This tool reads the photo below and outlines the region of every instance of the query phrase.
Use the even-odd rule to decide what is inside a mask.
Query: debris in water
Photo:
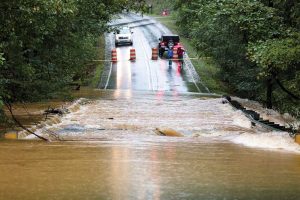
[[[60,109],[56,108],[51,108],[49,107],[48,109],[44,111],[45,116],[46,115],[51,114],[56,114],[61,115],[65,114],[69,112],[68,109],[64,108]]]
[[[158,135],[165,136],[181,137],[183,136],[182,134],[172,129],[164,129],[156,128],[155,131]]]
[[[223,95],[221,101],[222,104],[226,104],[230,102],[231,102],[231,97],[227,95]]]

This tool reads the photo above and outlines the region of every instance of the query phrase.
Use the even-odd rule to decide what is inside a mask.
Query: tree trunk
[[[266,96],[267,94],[266,101],[267,107],[268,109],[272,109],[272,97],[273,87],[272,78],[269,78],[267,81],[267,92]]]
[[[271,7],[273,7],[274,6],[273,1],[274,0],[269,0],[268,2],[268,6]]]
[[[288,91],[279,80],[280,79],[276,78],[276,81],[278,85],[279,85],[281,89],[294,99],[297,100],[299,100],[300,98],[292,93],[293,92]]]

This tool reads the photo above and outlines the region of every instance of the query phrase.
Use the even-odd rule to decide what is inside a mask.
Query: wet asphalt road
[[[133,46],[126,45],[115,47],[114,42],[114,34],[112,33],[107,34],[106,39],[106,52],[109,57],[112,49],[116,47],[118,63],[107,62],[105,71],[101,79],[102,81],[99,88],[104,89],[136,90],[164,92],[165,91],[170,91],[174,94],[189,92],[206,92],[199,89],[198,84],[194,79],[192,74],[186,67],[181,71],[179,68],[179,63],[174,61],[172,62],[172,66],[170,66],[168,60],[164,58],[156,60],[152,60],[152,48],[157,47],[159,41],[158,38],[164,33],[171,33],[168,29],[151,18],[143,17],[143,19],[140,15],[129,14],[125,15],[120,15],[120,17],[111,23],[116,26],[128,26],[132,28],[133,34]],[[136,61],[130,61],[130,49],[134,48],[136,52]]]

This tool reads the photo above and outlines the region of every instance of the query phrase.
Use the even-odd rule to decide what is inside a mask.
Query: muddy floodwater
[[[80,105],[78,110],[61,117],[60,123],[44,127],[36,132],[46,137],[50,137],[49,131],[58,135],[61,141],[43,142],[29,136],[23,140],[16,141],[0,140],[0,199],[138,199],[243,199],[300,199],[300,156],[298,146],[285,134],[273,133],[249,126],[250,122],[238,111],[233,110],[228,104],[221,104],[219,98],[211,98],[198,94],[178,95],[174,93],[157,92],[103,91],[99,90],[94,92],[96,96],[90,100]],[[181,133],[183,137],[170,137],[158,135],[155,131],[156,128],[171,128]],[[244,144],[255,144],[259,147],[248,147]],[[258,146],[263,144],[269,144],[262,147]]]
[[[239,146],[227,142],[209,141],[202,139],[163,139],[159,141],[155,138],[140,139],[128,141],[75,142],[58,142],[48,143],[26,141],[22,142],[1,142],[0,151],[0,181],[1,185],[0,192],[0,199],[112,199],[279,199],[299,199],[300,159],[299,155],[258,150]]]

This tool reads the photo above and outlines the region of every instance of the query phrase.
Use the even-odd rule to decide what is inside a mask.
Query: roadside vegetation
[[[255,1],[231,0],[177,0],[172,3],[171,11],[174,15],[178,33],[188,40],[196,50],[199,58],[209,58],[208,63],[214,66],[203,68],[212,69],[212,78],[218,78],[213,85],[225,86],[230,93],[241,97],[256,100],[262,103],[268,108],[273,108],[283,113],[287,112],[300,119],[300,24],[300,2],[293,0],[278,1],[276,0],[259,0]],[[211,85],[205,75],[203,79],[207,84],[207,86]],[[201,76],[206,72],[201,72],[201,68],[197,67]],[[154,6],[161,7],[159,5],[152,4]]]
[[[10,109],[14,103],[26,103],[59,98],[61,99],[70,97],[66,94],[77,84],[82,84],[96,86],[103,68],[102,64],[96,64],[91,61],[99,58],[99,54],[103,56],[104,46],[103,39],[99,39],[103,33],[109,30],[107,23],[118,13],[122,12],[125,9],[135,9],[139,10],[142,6],[141,1],[115,0],[117,1],[103,0],[96,1],[92,0],[70,0],[66,1],[58,0],[2,0],[0,4],[0,22],[1,26],[0,39],[0,124],[4,119],[3,107]]]

